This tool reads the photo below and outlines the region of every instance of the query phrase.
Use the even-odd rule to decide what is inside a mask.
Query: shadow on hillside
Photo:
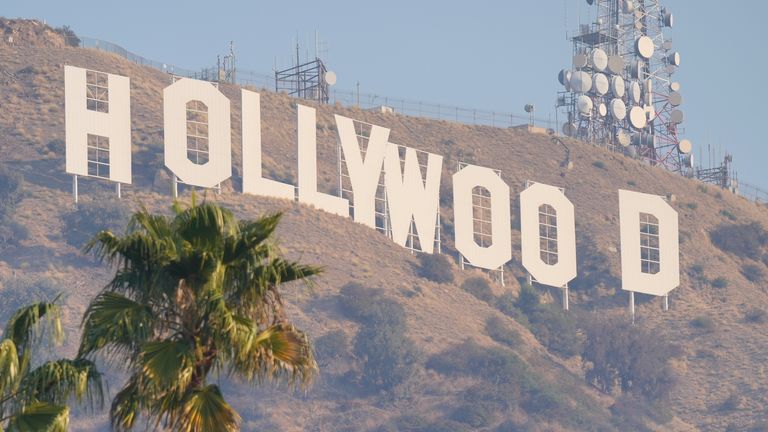
[[[67,192],[71,192],[72,188],[72,183],[71,176],[67,174],[66,175],[63,158],[57,158],[55,159],[47,159],[6,162],[13,170],[22,174],[25,181],[38,186]]]
[[[60,254],[50,248],[38,245],[29,247],[15,246],[0,250],[0,261],[4,261],[10,266],[14,268],[37,270],[45,270],[52,264],[61,266],[84,267],[94,267],[100,264],[91,258],[80,253],[66,253]]]

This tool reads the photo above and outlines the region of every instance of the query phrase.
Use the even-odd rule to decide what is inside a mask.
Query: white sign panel
[[[164,123],[165,145],[165,164],[182,182],[189,185],[210,188],[214,187],[230,177],[232,172],[231,156],[230,102],[211,82],[182,78],[164,89]],[[198,163],[190,159],[190,150],[200,153],[207,153],[207,162]],[[194,148],[190,147],[190,138],[197,139],[192,137],[201,137],[198,146]],[[195,104],[194,108],[190,108],[190,103]]]
[[[66,172],[74,175],[98,177],[125,184],[131,184],[131,144],[130,89],[129,78],[122,76],[92,71],[68,65],[65,68],[65,104]]]
[[[412,220],[414,222],[422,252],[433,253],[439,203],[440,179],[442,168],[442,156],[428,153],[426,179],[425,181],[419,165],[416,149],[406,148],[404,166],[402,170],[398,146],[394,144],[388,143],[385,161],[385,181],[387,193],[387,200],[393,241],[399,245],[406,246]]]
[[[556,187],[540,183],[535,183],[520,193],[521,221],[522,262],[524,267],[538,283],[559,288],[563,287],[577,276],[577,266],[574,207],[561,190]],[[542,222],[540,212],[542,206],[548,206],[553,209],[556,221],[554,230],[550,229],[548,235],[553,237],[556,242],[556,263],[552,265],[543,261],[541,251],[541,224],[548,221]]]
[[[679,258],[678,214],[662,197],[619,189],[622,284],[623,290],[643,293],[662,297],[680,285]],[[641,223],[641,217],[651,217],[656,225]],[[659,266],[644,266],[644,262]],[[641,234],[641,230],[646,233],[645,237]],[[659,256],[654,256],[657,251]]]
[[[241,93],[242,103],[242,126],[243,192],[249,194],[266,196],[291,200],[295,199],[295,186],[262,177],[262,155],[261,122],[260,95],[254,92],[242,89]]]
[[[467,165],[453,176],[454,208],[455,240],[457,250],[465,257],[470,264],[476,267],[488,269],[497,269],[511,260],[510,191],[509,187],[492,169],[471,165]],[[491,230],[492,240],[490,246],[482,247],[475,242],[474,235],[472,190],[478,186],[486,189],[490,193],[491,201]]]

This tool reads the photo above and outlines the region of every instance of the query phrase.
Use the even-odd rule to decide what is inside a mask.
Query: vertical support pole
[[[526,276],[526,281],[528,285],[532,285],[533,281],[532,276],[529,272]]]
[[[172,192],[173,198],[178,198],[178,180],[176,176],[174,175],[173,174],[172,181]]]
[[[563,287],[562,294],[563,295],[562,302],[563,310],[568,311],[569,309],[569,288],[567,284]]]
[[[78,204],[78,177],[77,175],[73,175],[72,190],[74,200],[74,204]]]
[[[663,297],[663,309],[664,311],[668,311],[669,309],[669,295],[667,294],[666,293]]]
[[[221,191],[222,191],[221,187],[221,183],[218,183],[215,189],[215,193],[218,195],[221,195]]]
[[[635,323],[635,301],[634,292],[630,290],[630,300],[629,307],[631,318],[631,322],[633,326]]]
[[[116,183],[116,190],[117,198],[120,199],[122,198],[121,191],[121,183],[117,182],[119,183]]]
[[[464,259],[463,255],[461,255],[459,256],[460,260],[460,267],[463,271],[465,268]]]
[[[505,285],[504,272],[504,268],[502,265],[499,269],[500,273],[500,278],[501,286],[504,287]]]

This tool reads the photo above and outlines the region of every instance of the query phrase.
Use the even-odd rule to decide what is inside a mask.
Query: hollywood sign
[[[383,171],[390,232],[394,243],[404,246],[410,234],[418,236],[419,251],[434,254],[434,240],[439,222],[439,196],[443,157],[429,153],[423,172],[415,149],[398,146],[389,142],[390,129],[372,124],[366,151],[362,154],[352,119],[335,115],[338,137],[351,184],[354,221],[375,228],[376,194]],[[76,176],[98,177],[120,184],[132,184],[131,166],[130,89],[128,77],[65,66],[66,171]],[[230,101],[210,82],[180,78],[163,90],[165,166],[184,184],[211,189],[232,176]],[[619,189],[622,286],[624,290],[661,296],[679,286],[678,214],[662,197]],[[456,249],[471,266],[492,270],[504,266],[512,257],[510,202],[510,188],[493,169],[466,164],[452,176]],[[522,264],[537,283],[562,288],[577,276],[574,205],[558,187],[534,182],[520,193]],[[320,192],[317,187],[316,110],[298,103],[298,185],[293,185],[262,177],[260,98],[258,93],[242,89],[242,193],[297,201],[345,217],[350,217],[349,199]],[[475,240],[473,192],[479,186],[489,194],[491,241],[481,245]],[[206,141],[204,162],[189,158],[201,150],[195,144],[202,136]]]

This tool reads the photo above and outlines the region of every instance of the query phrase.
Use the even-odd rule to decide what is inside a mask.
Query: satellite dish
[[[669,102],[672,106],[676,107],[682,104],[683,100],[682,96],[679,92],[673,91],[668,95]]]
[[[639,129],[643,129],[647,124],[647,119],[646,114],[644,109],[638,106],[633,106],[629,112],[629,119],[630,123],[634,128]]]
[[[589,64],[596,70],[601,72],[605,70],[608,66],[608,62],[609,60],[608,56],[604,50],[599,48],[592,50],[589,56]]]
[[[577,71],[572,74],[570,82],[573,91],[580,93],[585,93],[591,90],[592,86],[592,80],[591,76],[587,73],[582,71]]]
[[[643,132],[632,135],[632,144],[636,146],[649,147],[655,147],[655,135],[648,133]]]
[[[597,95],[602,96],[608,93],[610,86],[608,78],[604,74],[600,73],[596,73],[593,77],[593,90]]]
[[[530,104],[526,104],[524,108],[525,112],[528,113],[532,113],[535,109],[534,105]]]
[[[636,48],[637,54],[646,59],[652,59],[655,49],[653,41],[650,37],[646,36],[642,36],[637,39],[636,44]]]
[[[335,72],[331,71],[327,71],[324,75],[324,79],[326,84],[330,86],[331,86],[335,85],[337,81],[337,77]]]
[[[663,20],[664,26],[671,28],[674,26],[674,18],[673,14],[667,11],[666,10],[663,14]]]
[[[679,124],[683,123],[684,117],[683,111],[675,109],[677,110],[673,110],[670,114],[670,122],[675,124]]]
[[[580,95],[577,101],[577,106],[580,113],[584,116],[589,117],[594,106],[592,101],[589,97],[585,95]]]
[[[679,52],[672,52],[668,57],[669,63],[674,66],[680,66],[681,62],[681,57]]]
[[[656,113],[655,108],[653,105],[646,105],[644,108],[648,122],[652,122],[656,117]]]
[[[607,106],[603,103],[601,103],[598,107],[599,116],[604,117],[607,115],[608,110]]]
[[[624,147],[628,147],[629,146],[631,141],[629,133],[623,130],[619,130],[616,135],[616,138],[619,144]]]
[[[620,122],[626,118],[627,110],[626,105],[623,100],[619,99],[613,99],[610,103],[609,109],[612,117]]]
[[[614,74],[621,74],[624,68],[624,61],[622,57],[618,55],[612,55],[614,56],[609,56],[608,61],[607,67],[608,71]]]
[[[672,82],[670,85],[670,90],[677,92],[679,92],[681,88],[681,86],[679,82]]]
[[[589,5],[593,5],[594,4],[594,0],[586,0]]]
[[[573,67],[576,69],[580,69],[586,66],[587,64],[587,56],[584,54],[576,54],[573,58]]]
[[[632,0],[625,0],[623,1],[622,2],[622,9],[624,13],[631,13],[636,9]]]
[[[642,95],[642,93],[640,85],[637,81],[632,81],[629,88],[630,97],[634,103],[640,103]]]
[[[572,74],[571,70],[566,69],[562,69],[564,70],[561,70],[558,76],[558,81],[564,86],[565,86],[567,90],[570,86],[570,81]]]
[[[577,131],[575,124],[571,123],[564,123],[562,129],[563,134],[567,136],[575,136]]]
[[[685,154],[690,154],[692,150],[692,142],[686,139],[684,139],[679,142],[677,147],[678,147],[679,152]]]
[[[621,76],[617,75],[611,78],[611,91],[613,95],[617,98],[622,98],[625,94],[626,87],[624,79]]]

